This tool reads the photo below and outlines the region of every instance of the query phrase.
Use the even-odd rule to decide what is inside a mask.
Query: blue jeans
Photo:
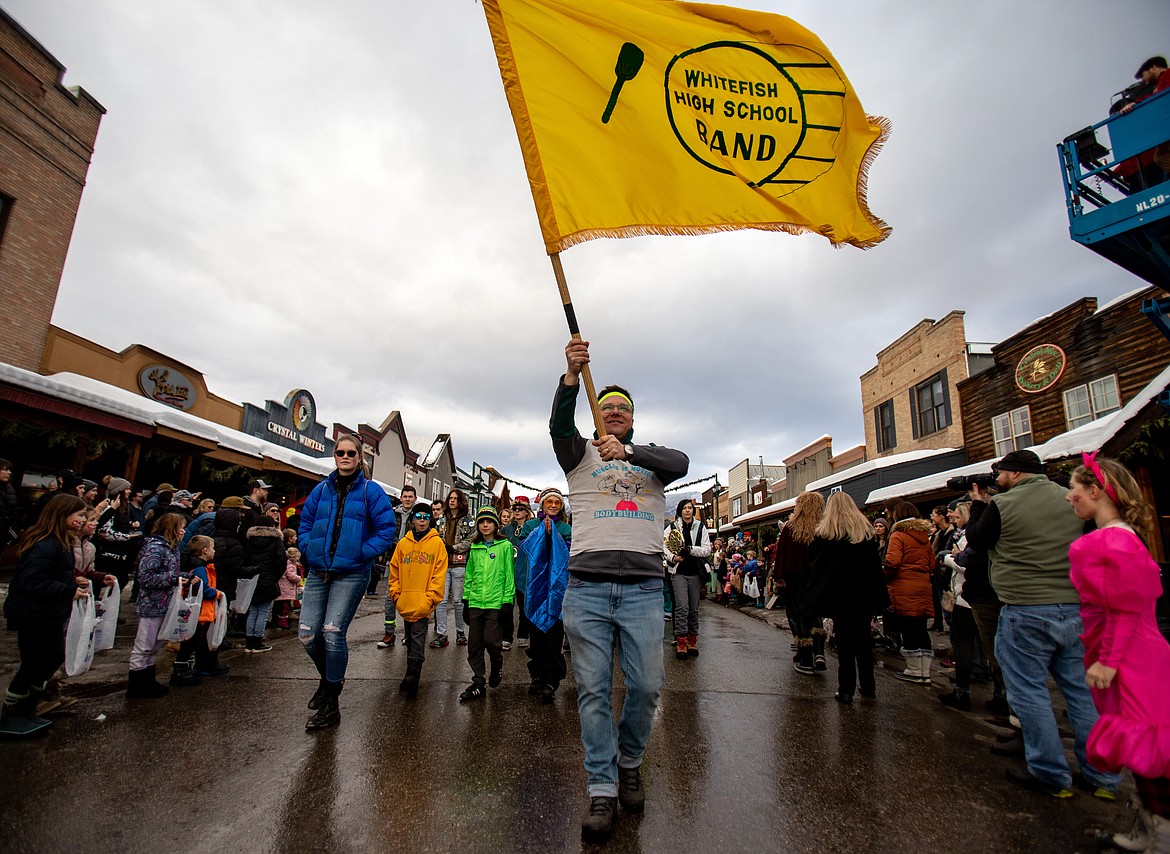
[[[662,619],[663,579],[651,579],[629,584],[585,582],[571,576],[564,601],[563,622],[572,652],[572,664],[578,690],[578,704],[589,796],[617,797],[618,766],[627,768],[640,767],[665,677]],[[620,722],[615,726],[612,696],[614,644],[620,645],[620,661],[626,692]]]
[[[272,606],[272,601],[262,604],[252,604],[247,614],[246,627],[246,636],[263,638]]]
[[[465,634],[466,628],[463,611],[463,593],[466,568],[449,568],[446,579],[445,598],[438,603],[435,612],[435,626],[436,634],[445,636],[448,632],[447,611],[449,604],[454,604],[457,633]]]
[[[1029,771],[1043,782],[1068,788],[1072,781],[1046,681],[1050,673],[1064,697],[1075,736],[1074,751],[1082,774],[1092,785],[1116,791],[1120,781],[1119,775],[1100,771],[1088,763],[1086,755],[1087,738],[1098,717],[1085,677],[1084,648],[1079,636],[1084,632],[1078,604],[1068,604],[1005,606],[1001,609],[995,643],[995,655],[1001,667],[1009,704],[1022,723],[1026,759]]]
[[[344,679],[348,660],[346,633],[368,584],[369,570],[340,574],[326,574],[311,570],[307,575],[303,595],[298,636],[323,679],[335,683]]]

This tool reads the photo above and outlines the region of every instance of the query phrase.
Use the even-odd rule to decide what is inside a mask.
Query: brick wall
[[[39,370],[62,272],[99,125],[105,108],[81,89],[67,90],[61,82],[65,69],[10,17],[0,10],[0,196],[4,197],[5,212],[0,233],[0,291],[3,295],[0,313],[0,360],[34,371]]]
[[[940,320],[924,319],[877,355],[878,364],[860,377],[867,459],[915,450],[957,448],[964,445],[957,384],[967,378],[966,346],[964,312],[956,310]],[[947,371],[947,387],[950,405],[950,423],[946,428],[915,438],[912,426],[910,390],[943,370]],[[894,408],[896,436],[896,446],[878,450],[875,411],[878,406],[892,399]]]

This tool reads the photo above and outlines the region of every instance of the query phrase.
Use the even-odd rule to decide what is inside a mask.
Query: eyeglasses
[[[617,404],[607,403],[605,404],[601,404],[599,408],[602,412],[609,413],[615,411],[625,414],[632,413],[633,408],[626,404]]]
[[[416,511],[410,515],[412,519],[428,519],[428,520],[432,518],[432,513],[425,511]]]
[[[358,451],[353,449],[345,450],[338,449],[334,451],[334,456],[341,458],[348,457],[358,457]]]

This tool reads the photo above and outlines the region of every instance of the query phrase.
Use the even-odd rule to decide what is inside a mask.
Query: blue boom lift
[[[1129,112],[1117,112],[1101,122],[1070,135],[1059,146],[1071,238],[1170,294],[1170,178],[1150,164],[1149,150],[1170,140],[1170,89],[1136,102]],[[1141,311],[1170,339],[1170,298],[1145,300]],[[1118,94],[1124,100],[1130,91]]]

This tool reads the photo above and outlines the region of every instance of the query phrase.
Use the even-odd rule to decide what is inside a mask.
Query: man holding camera
[[[1047,686],[1050,673],[1066,701],[1075,736],[1075,750],[1081,774],[1080,785],[1102,799],[1115,799],[1119,775],[1102,772],[1090,765],[1085,755],[1088,735],[1098,716],[1085,679],[1079,597],[1069,578],[1069,545],[1083,533],[1082,524],[1066,500],[1066,490],[1044,476],[1044,464],[1033,451],[1010,451],[995,467],[999,493],[992,498],[987,488],[975,482],[970,489],[971,500],[990,504],[967,531],[968,545],[989,554],[991,583],[1002,604],[994,650],[1001,666],[1011,708],[1021,720],[1027,769],[1008,769],[1007,778],[1016,784],[1058,798],[1071,798],[1073,778],[1069,770]]]

